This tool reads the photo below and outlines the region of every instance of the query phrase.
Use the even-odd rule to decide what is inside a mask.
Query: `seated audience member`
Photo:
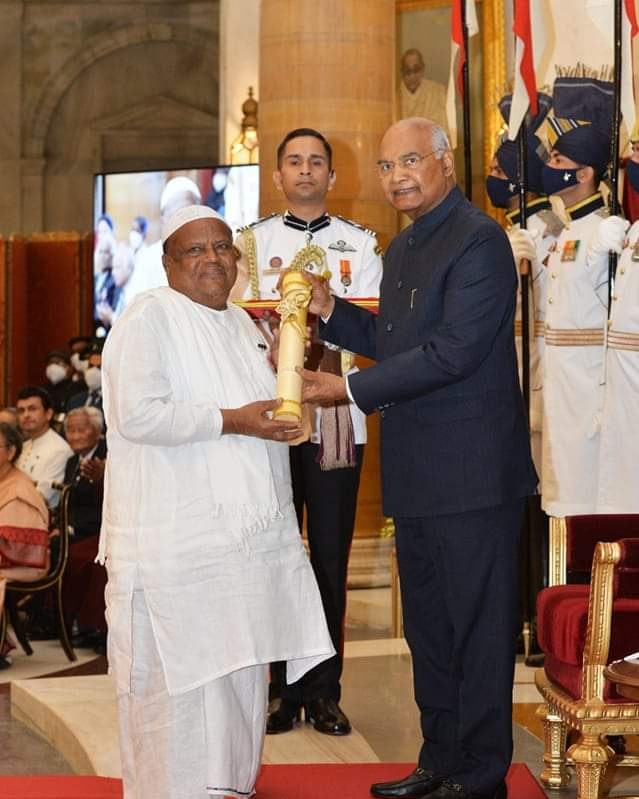
[[[48,564],[48,529],[49,515],[45,502],[32,483],[14,464],[20,456],[23,443],[17,430],[5,422],[0,422],[0,615],[3,611],[6,581],[14,580],[27,581],[37,580],[45,574]],[[12,664],[6,653],[14,647],[6,639],[0,654],[0,670]]]
[[[69,501],[70,549],[63,582],[63,606],[69,622],[77,622],[80,635],[73,640],[74,646],[90,646],[104,652],[106,633],[104,589],[106,584],[106,570],[102,565],[94,563],[98,550],[98,536],[101,524],[106,443],[103,437],[103,414],[93,406],[71,409],[64,421],[64,432],[74,454],[67,462],[63,483],[71,486]]]
[[[33,386],[26,386],[19,392],[16,404],[18,415],[18,424],[25,440],[21,453],[15,465],[32,480],[51,509],[57,506],[59,499],[59,491],[53,484],[62,482],[67,460],[73,453],[66,441],[51,428],[53,409],[51,397],[44,388]]]
[[[58,430],[60,429],[71,397],[84,389],[84,383],[73,379],[74,370],[71,361],[70,353],[63,349],[55,349],[48,353],[45,363],[46,382],[43,386],[51,397],[54,413],[52,426]]]
[[[87,365],[84,375],[86,389],[72,397],[68,406],[68,412],[74,408],[85,407],[93,407],[102,410],[102,388],[101,375],[102,353],[102,343],[96,340],[88,349],[84,351],[83,356]]]
[[[87,367],[87,363],[83,353],[90,348],[94,341],[94,337],[87,335],[78,335],[69,339],[68,344],[68,349],[70,353],[71,364],[74,370],[72,379],[76,381],[83,381],[84,372]]]
[[[18,430],[18,416],[17,409],[14,407],[8,406],[0,409],[0,422],[4,422],[8,424],[14,428],[14,429]]]

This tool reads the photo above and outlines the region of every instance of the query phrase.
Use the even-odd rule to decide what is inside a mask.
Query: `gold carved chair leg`
[[[572,745],[568,751],[568,755],[574,762],[576,771],[577,787],[577,796],[581,799],[600,799],[601,793],[601,783],[610,760],[614,755],[613,750],[603,742],[601,736],[591,733],[584,733],[576,744]]]
[[[542,783],[552,789],[561,789],[567,787],[570,781],[570,774],[566,762],[566,750],[568,730],[566,723],[551,712],[547,703],[538,707],[536,714],[543,721],[544,733],[544,753],[543,758],[545,765],[540,777]]]

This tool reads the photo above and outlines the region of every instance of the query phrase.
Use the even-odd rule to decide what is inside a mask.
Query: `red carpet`
[[[410,764],[369,763],[364,764],[280,765],[264,766],[258,782],[256,799],[370,799],[369,786],[372,782],[389,780],[404,776],[415,767]],[[0,777],[0,798],[5,799],[122,799],[120,780],[94,777],[41,776],[27,777]],[[513,763],[507,777],[509,799],[545,799],[545,794],[525,765]]]

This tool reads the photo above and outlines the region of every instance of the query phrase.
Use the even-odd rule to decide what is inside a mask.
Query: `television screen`
[[[95,239],[94,262],[94,317],[97,336],[104,336],[134,296],[143,290],[167,284],[161,260],[161,235],[162,219],[168,219],[174,211],[187,205],[199,203],[208,205],[222,215],[234,233],[241,227],[258,219],[259,187],[259,167],[255,165],[220,166],[204,169],[134,172],[96,175],[94,187],[94,221]]]

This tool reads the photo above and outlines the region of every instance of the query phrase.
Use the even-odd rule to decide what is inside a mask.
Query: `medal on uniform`
[[[346,259],[340,259],[339,263],[340,267],[340,277],[342,285],[345,287],[345,293],[352,282],[351,273],[351,267],[350,260]]]
[[[563,249],[560,257],[561,262],[572,262],[576,261],[580,240],[569,240],[564,243]]]
[[[639,238],[635,243],[632,248],[631,260],[634,262],[638,262],[639,260]]]

